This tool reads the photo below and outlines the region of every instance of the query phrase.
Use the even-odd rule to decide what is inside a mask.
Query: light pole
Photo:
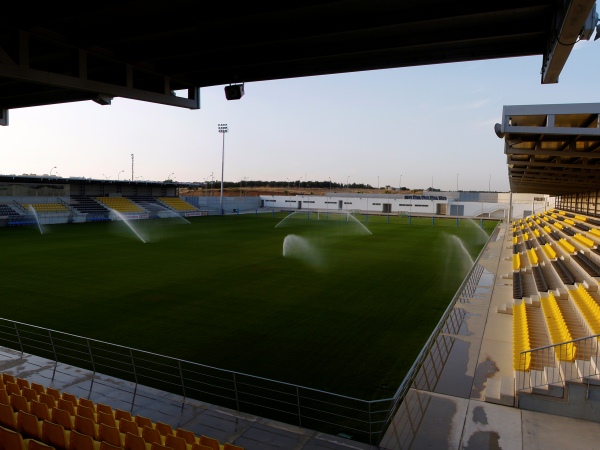
[[[488,188],[488,192],[491,192],[491,173],[489,176]]]
[[[52,176],[52,171],[58,167],[54,166],[50,171],[50,176]]]
[[[104,174],[101,175],[105,176],[105,177],[108,181],[109,178]]]
[[[121,170],[118,174],[117,180],[121,179],[120,178],[120,174],[124,172],[126,170]]]
[[[379,177],[378,175],[378,190],[380,188],[380,184]]]
[[[351,176],[347,176],[347,190],[349,190],[349,177]]]
[[[211,197],[213,196],[212,189],[212,184],[214,181],[214,172],[211,172],[210,176],[211,178],[210,187],[210,191]]]
[[[456,189],[457,193],[459,191],[459,187],[458,189],[459,183],[459,173],[457,173]]]
[[[302,177],[300,177],[298,184],[298,190],[300,188],[300,184]]]
[[[330,187],[330,191],[331,191],[332,185],[331,179],[329,176],[330,185],[329,189]]]
[[[225,214],[224,213],[223,206],[223,194],[224,172],[224,149],[225,135],[228,131],[228,125],[226,124],[218,124],[218,132],[222,134],[223,139],[222,140],[222,173],[221,180],[220,201],[220,205],[221,215]]]
[[[171,180],[171,176],[175,174],[174,173],[170,173],[167,178],[167,181]]]
[[[400,174],[399,185],[399,190],[401,190],[402,186],[402,181],[401,183],[402,178],[402,174]]]

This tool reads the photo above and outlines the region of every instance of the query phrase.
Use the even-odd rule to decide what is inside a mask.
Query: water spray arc
[[[35,209],[33,206],[29,205],[29,211],[32,212],[33,215],[36,221],[39,230],[42,235],[44,234],[43,231],[39,218]]]
[[[318,250],[310,241],[303,237],[292,234],[289,234],[284,238],[282,252],[283,257],[297,259],[313,267],[319,267],[323,265],[322,257]]]
[[[121,213],[111,208],[111,212],[115,214],[118,218],[126,224],[130,229],[143,243],[147,243],[146,241],[141,235],[133,226],[127,218]]]

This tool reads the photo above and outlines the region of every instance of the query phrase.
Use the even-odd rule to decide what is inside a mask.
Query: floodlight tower
[[[222,175],[221,180],[220,201],[220,205],[221,215],[225,214],[224,213],[223,206],[223,194],[224,172],[224,149],[225,135],[228,131],[228,125],[226,124],[218,124],[218,132],[222,134],[223,138],[222,142]]]
[[[134,155],[132,152],[131,157],[131,180],[134,181]]]

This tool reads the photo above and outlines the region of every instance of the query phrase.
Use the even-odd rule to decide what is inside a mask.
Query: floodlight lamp
[[[504,138],[505,133],[502,133],[501,128],[501,124],[497,123],[494,126],[494,130],[496,135],[500,138]]]
[[[101,94],[99,94],[96,98],[92,99],[93,101],[102,106],[110,105],[112,101],[113,97],[107,95]]]
[[[244,94],[244,84],[236,84],[238,85],[233,85],[225,86],[224,91],[225,91],[225,95],[227,100],[239,100]]]

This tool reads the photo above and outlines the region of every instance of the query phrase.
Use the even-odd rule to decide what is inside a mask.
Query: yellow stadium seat
[[[38,440],[42,439],[42,422],[35,415],[27,413],[23,411],[17,411],[17,429],[25,435]]]
[[[62,425],[51,422],[44,420],[42,426],[42,431],[43,441],[55,447],[63,449],[69,448],[68,443],[70,443],[70,430],[65,430]]]
[[[575,247],[563,238],[558,241],[560,246],[564,249],[569,253],[575,253]]]
[[[70,434],[70,445],[69,450],[99,450],[99,442],[97,448],[95,447],[93,438],[90,436],[73,430]]]
[[[125,436],[125,441],[124,450],[146,450],[145,442],[141,436],[137,436],[128,432]]]
[[[0,445],[3,449],[8,450],[27,450],[29,442],[29,439],[23,439],[22,435],[15,431],[0,427]]]
[[[6,404],[0,404],[0,425],[12,429],[17,429],[17,414],[13,410],[11,406]]]
[[[594,247],[595,246],[595,242],[579,233],[578,233],[574,235],[574,238],[580,242],[584,245],[590,248]]]

